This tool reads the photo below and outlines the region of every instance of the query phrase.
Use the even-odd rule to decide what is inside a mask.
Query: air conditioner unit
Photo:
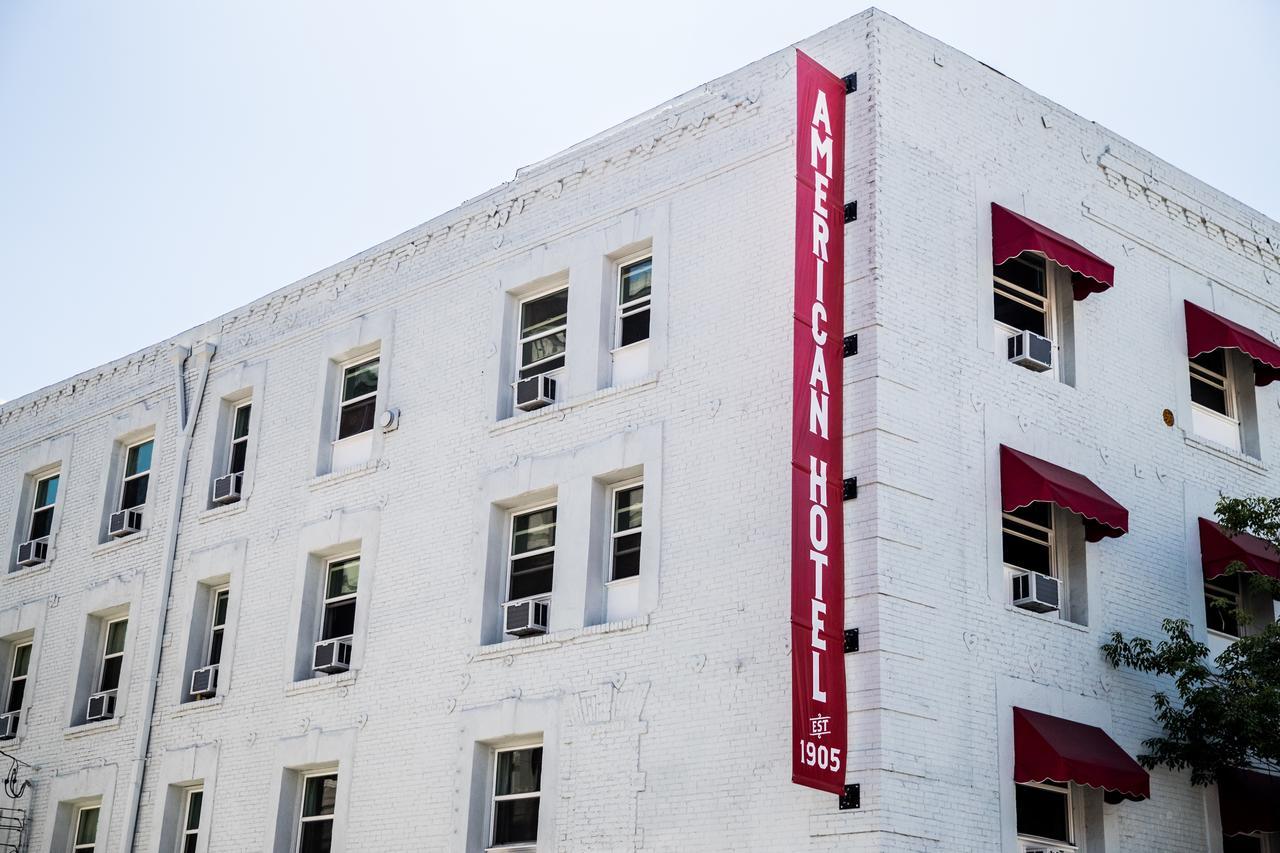
[[[46,561],[48,552],[48,539],[38,539],[22,543],[18,548],[17,565],[25,567],[37,565]]]
[[[213,503],[218,504],[227,504],[239,501],[241,497],[241,493],[243,477],[243,473],[232,473],[215,479],[213,491]]]
[[[135,509],[125,509],[111,514],[109,521],[109,528],[108,532],[111,537],[117,538],[137,533],[142,527],[142,513]]]
[[[352,645],[350,637],[345,637],[319,641],[315,644],[313,660],[313,667],[316,671],[330,674],[344,672],[350,669]]]
[[[1038,372],[1050,370],[1053,365],[1053,344],[1049,339],[1025,329],[1007,338],[1008,361]]]
[[[11,740],[16,738],[20,716],[20,711],[13,711],[0,715],[0,741]]]
[[[1037,612],[1049,612],[1058,610],[1060,606],[1060,580],[1034,571],[1018,571],[1012,577],[1012,602],[1015,606]]]
[[[519,380],[515,385],[515,407],[523,411],[532,411],[550,405],[555,402],[557,380],[545,373],[525,379]]]
[[[193,670],[190,685],[190,693],[197,697],[205,697],[212,696],[216,693],[218,670],[218,664]]]
[[[88,697],[86,720],[90,722],[101,720],[111,719],[114,715],[115,711],[117,694],[115,690],[111,690],[92,694]]]
[[[519,637],[547,634],[550,599],[546,598],[528,598],[509,602],[504,605],[504,627],[505,633]]]

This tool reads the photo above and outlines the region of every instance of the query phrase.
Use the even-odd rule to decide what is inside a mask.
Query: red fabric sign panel
[[[842,452],[844,124],[845,87],[843,81],[797,50],[797,86],[795,276],[793,374],[792,528],[791,532],[792,722],[793,782],[836,794],[843,792],[847,754],[847,728],[843,636],[843,456]]]

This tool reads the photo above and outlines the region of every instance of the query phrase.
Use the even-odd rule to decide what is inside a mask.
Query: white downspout
[[[184,366],[191,350],[178,346],[172,350],[170,356],[175,368],[175,391],[181,429],[171,514],[167,531],[161,580],[142,715],[142,729],[138,737],[131,777],[129,804],[122,844],[126,851],[133,851],[151,735],[158,681],[172,585],[188,464],[194,430],[203,398],[211,361],[216,349],[215,343],[205,342],[195,350],[200,373],[190,407],[186,397]]]

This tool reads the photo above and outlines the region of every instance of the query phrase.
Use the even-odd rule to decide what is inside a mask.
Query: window
[[[337,439],[341,440],[373,430],[376,413],[376,397],[378,386],[379,358],[375,357],[343,368],[341,399],[339,410]]]
[[[46,539],[52,531],[53,515],[56,503],[60,476],[56,474],[38,480],[35,487],[30,526],[28,539],[32,541]]]
[[[650,306],[652,271],[652,256],[621,265],[619,269],[618,315],[616,336],[617,346],[622,347],[648,339],[650,332]]]
[[[1234,637],[1240,637],[1239,613],[1242,603],[1239,575],[1222,575],[1204,581],[1204,594],[1207,629]]]
[[[16,715],[21,712],[23,705],[32,649],[32,644],[28,642],[14,646],[12,652],[13,657],[8,688],[5,700],[5,715]]]
[[[235,408],[232,417],[232,435],[229,449],[228,474],[243,474],[246,467],[248,450],[250,417],[252,408],[251,403],[246,402]]]
[[[1237,450],[1241,449],[1240,421],[1238,416],[1234,373],[1226,349],[1217,349],[1189,359],[1189,370],[1192,407],[1192,426],[1195,433]]]
[[[149,474],[152,460],[153,440],[149,440],[127,447],[126,456],[125,475],[123,481],[120,509],[125,510],[142,506],[146,502],[149,482]]]
[[[354,632],[357,590],[360,565],[360,558],[356,556],[329,561],[326,568],[326,582],[320,640],[350,638]]]
[[[1222,853],[1264,853],[1263,840],[1259,835],[1236,835],[1234,836],[1223,836]]]
[[[495,750],[495,777],[493,794],[491,848],[499,848],[536,844],[540,795],[542,756],[542,746]]]
[[[640,556],[642,529],[643,483],[616,487],[613,494],[610,581],[638,577],[640,570]]]
[[[298,853],[327,853],[331,850],[338,778],[336,772],[306,776],[304,780],[298,840]]]
[[[1047,782],[1034,784],[1016,784],[1016,809],[1017,831],[1020,841],[1045,841],[1069,845],[1073,844],[1071,798],[1069,786],[1063,784]]]
[[[206,666],[212,666],[220,664],[222,652],[229,597],[229,588],[223,588],[212,591],[212,607],[210,631],[206,660]]]
[[[550,595],[552,589],[555,549],[557,507],[553,505],[517,514],[512,517],[511,546],[509,566],[509,600],[514,601],[530,597]]]
[[[520,334],[518,344],[519,379],[524,379],[557,370],[565,365],[567,338],[568,287],[550,293],[526,300],[520,304]]]
[[[127,617],[108,622],[106,627],[103,653],[99,675],[98,692],[114,691],[119,688],[128,623]]]
[[[1057,577],[1052,510],[1052,505],[1046,502],[1036,502],[1024,507],[1002,515],[1003,561],[1009,567],[1033,571],[1053,577]]]
[[[196,788],[186,792],[178,848],[178,853],[195,853],[200,829],[203,794],[202,789]]]
[[[1052,299],[1045,259],[1038,255],[1026,252],[994,267],[994,295],[995,319],[998,326],[998,337],[1002,339],[1012,333],[1027,330],[1053,340]]]
[[[96,848],[96,841],[100,808],[98,805],[80,807],[76,813],[74,825],[74,835],[71,850],[75,853],[92,853]]]

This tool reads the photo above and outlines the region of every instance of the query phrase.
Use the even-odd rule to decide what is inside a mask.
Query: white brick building
[[[1198,519],[1211,516],[1217,492],[1280,494],[1280,396],[1253,384],[1254,361],[1233,349],[1216,372],[1211,351],[1193,410],[1184,300],[1266,335],[1280,332],[1280,226],[1138,148],[874,9],[797,45],[836,73],[859,75],[847,105],[847,195],[859,214],[846,228],[846,332],[859,334],[859,352],[846,361],[846,468],[860,492],[845,508],[847,627],[860,629],[860,651],[847,655],[851,783],[861,786],[858,809],[789,782],[789,455],[795,59],[788,47],[521,172],[511,182],[351,259],[165,342],[0,406],[0,514],[9,538],[0,589],[1,701],[19,714],[6,750],[37,769],[20,768],[28,850],[262,851],[331,850],[474,851],[536,831],[537,851],[1013,851],[1019,848],[1012,708],[1100,727],[1132,756],[1155,731],[1150,695],[1161,683],[1107,666],[1098,649],[1113,630],[1156,638],[1162,618],[1189,618],[1207,634]],[[1129,511],[1128,535],[1086,543],[1078,516],[1056,509],[1053,570],[1063,581],[1061,610],[1038,614],[1012,605],[1001,530],[1002,444],[1085,475]],[[1022,268],[1041,285],[1056,367],[1041,374],[1007,362],[993,294],[993,202],[1076,241],[1114,266],[1114,286],[1077,301],[1055,262]],[[1218,795],[1164,769],[1150,772],[1150,799],[1106,805],[1098,789],[1071,786],[1072,842],[1082,851],[1223,851]],[[505,634],[504,601],[550,593],[546,634]],[[513,379],[556,367],[555,404],[513,414]],[[242,466],[240,500],[215,504],[215,480]],[[43,561],[20,567],[20,545],[48,533]],[[216,685],[195,696],[192,677],[217,660]],[[1217,375],[1224,375],[1229,420],[1212,416]],[[139,532],[113,537],[112,519]]]

